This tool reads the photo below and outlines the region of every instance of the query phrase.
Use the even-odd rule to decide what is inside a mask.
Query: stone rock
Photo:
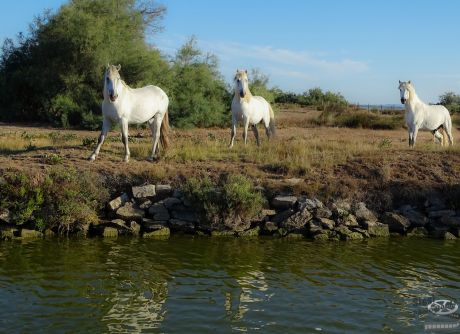
[[[299,178],[289,178],[284,180],[285,182],[291,185],[296,185],[304,181],[303,179]]]
[[[438,210],[434,211],[430,211],[428,214],[428,217],[434,219],[445,217],[448,217],[455,216],[456,212],[452,210]]]
[[[342,240],[354,240],[363,239],[363,235],[361,233],[352,231],[345,226],[343,225],[338,227],[335,230]]]
[[[373,237],[389,237],[390,235],[389,226],[385,224],[374,222],[376,223],[370,224],[368,225],[367,230],[370,236]]]
[[[361,202],[357,202],[353,207],[354,214],[359,222],[375,222],[378,220],[374,213],[366,207],[365,203]]]
[[[21,229],[20,233],[20,237],[26,239],[38,238],[42,238],[43,237],[43,233],[39,231],[28,229]]]
[[[357,232],[361,234],[364,238],[370,238],[370,233],[365,229],[360,228],[356,227],[354,227],[350,229],[354,232]]]
[[[320,225],[319,221],[313,220],[312,220],[306,224],[306,229],[309,235],[313,236],[314,235],[322,233],[326,233],[330,232],[327,230],[323,230],[323,229]]]
[[[133,186],[132,189],[133,197],[137,199],[138,199],[156,196],[155,185],[149,184],[146,185],[140,186]]]
[[[212,232],[211,230],[211,236],[214,237],[231,237],[235,236],[235,232],[233,231],[224,230],[224,231],[213,230]]]
[[[255,237],[259,236],[260,232],[260,228],[261,227],[257,226],[253,228],[245,231],[238,232],[238,236],[243,237]]]
[[[264,216],[272,216],[276,215],[276,211],[274,210],[268,209],[264,209],[261,211],[261,215]]]
[[[9,210],[7,209],[0,209],[0,221],[7,222],[5,223],[10,223],[11,221],[11,214]]]
[[[169,197],[163,200],[163,202],[164,206],[168,209],[173,209],[177,206],[182,205],[182,201],[178,198],[174,197]]]
[[[129,227],[127,226],[125,221],[121,219],[112,219],[110,223],[114,225],[116,225],[116,227],[119,227],[123,229],[127,229]]]
[[[456,237],[452,234],[453,233],[448,232],[447,231],[444,235],[444,239],[447,240],[455,240],[458,238]]]
[[[125,203],[129,201],[129,197],[125,192],[118,197],[112,200],[107,204],[108,208],[112,211],[116,211],[116,210],[124,205],[125,205]]]
[[[12,239],[18,234],[18,229],[15,227],[9,227],[7,228],[1,228],[0,231],[0,238],[1,240]]]
[[[424,227],[414,227],[414,228],[408,231],[407,234],[408,237],[427,237],[429,233],[428,234],[428,230]]]
[[[420,212],[410,209],[412,210],[401,210],[399,211],[403,216],[407,218],[413,227],[421,227],[426,225],[429,221],[427,217],[423,214]]]
[[[149,207],[148,211],[149,215],[153,215],[152,216],[159,213],[168,214],[169,212],[167,208],[165,206],[163,202],[158,202]]]
[[[45,232],[43,232],[45,237],[48,238],[52,238],[56,236],[56,233],[52,230],[48,228],[43,231]]]
[[[105,226],[103,230],[102,235],[105,238],[109,238],[118,237],[118,230],[117,228],[109,227]]]
[[[314,241],[315,240],[320,241],[325,241],[329,239],[329,235],[326,233],[320,233],[313,236]]]
[[[278,224],[287,219],[294,214],[294,210],[290,209],[279,212],[270,219],[270,220],[275,223]]]
[[[285,220],[281,222],[280,226],[287,230],[289,232],[300,231],[304,229],[305,229],[305,225],[313,218],[312,214],[307,210],[303,210],[296,213],[292,215],[288,218]]]
[[[178,219],[171,219],[169,222],[170,226],[173,231],[177,231],[186,232],[190,233],[195,231],[195,225],[193,222],[189,221],[182,220]]]
[[[161,229],[169,226],[167,221],[157,221],[152,219],[146,218],[145,217],[142,221],[142,229],[146,231],[151,231]]]
[[[155,191],[157,196],[163,197],[167,197],[172,195],[173,191],[173,189],[170,184],[157,184],[155,187]]]
[[[356,218],[353,214],[346,214],[348,215],[343,215],[341,219],[341,223],[348,227],[358,227],[360,226]]]
[[[460,216],[444,216],[440,219],[440,223],[447,226],[454,228],[460,228]]]
[[[144,232],[142,236],[144,238],[165,238],[170,236],[170,230],[168,227],[164,227],[164,225],[162,228],[154,230],[148,232]]]
[[[445,207],[446,207],[444,202],[440,197],[436,195],[432,195],[426,200],[424,204],[427,211],[437,211],[445,209]]]
[[[196,223],[199,221],[198,218],[197,213],[193,211],[187,210],[183,210],[185,211],[180,210],[180,211],[175,210],[171,212],[172,217],[175,219],[189,222]]]
[[[278,225],[271,221],[268,221],[264,223],[263,228],[266,231],[271,233],[276,231],[278,229]]]
[[[335,201],[334,201],[331,206],[332,210],[334,216],[338,218],[342,218],[349,215],[351,211],[351,205],[349,201],[343,199],[339,199]]]
[[[184,195],[182,191],[177,189],[174,189],[172,196],[172,197],[180,199],[184,197]]]
[[[300,197],[298,200],[298,205],[299,211],[308,210],[308,211],[312,211],[319,208],[323,208],[324,206],[324,204],[316,198],[310,199],[306,197]]]
[[[149,200],[144,200],[143,202],[138,205],[140,209],[145,210],[149,209],[150,207],[151,205],[152,207],[152,202]]]
[[[405,217],[396,213],[392,212],[385,212],[381,218],[382,223],[387,224],[389,227],[390,232],[405,233],[410,226],[411,225],[409,220]]]
[[[167,213],[157,213],[153,215],[153,219],[156,220],[162,221],[166,221],[170,219],[170,217],[169,213],[165,212]]]
[[[332,215],[332,211],[327,208],[328,207],[323,206],[322,207],[318,207],[313,211],[314,213],[314,217],[317,218],[330,218]]]
[[[301,233],[287,233],[289,234],[285,235],[285,238],[290,239],[303,239],[304,237],[305,236]]]
[[[129,221],[133,220],[137,221],[141,221],[145,214],[144,210],[142,210],[132,203],[128,202],[123,205],[123,206],[118,209],[117,209],[116,213],[117,217],[125,221]]]
[[[433,225],[429,227],[431,228],[430,229],[429,233],[430,237],[431,237],[439,239],[443,239],[446,233],[449,232],[449,228],[447,226],[437,225]]]
[[[324,229],[333,230],[335,226],[335,222],[333,220],[326,218],[319,218],[319,222],[322,228]]]
[[[286,209],[293,208],[297,202],[297,197],[293,196],[276,196],[271,202],[272,207],[276,209]]]
[[[129,228],[132,235],[139,235],[140,233],[141,225],[139,224],[135,221],[131,221],[128,225]]]

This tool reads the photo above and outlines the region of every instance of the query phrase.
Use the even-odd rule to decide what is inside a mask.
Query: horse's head
[[[235,93],[239,95],[242,99],[245,97],[249,89],[248,88],[248,77],[247,70],[237,70],[234,78],[235,86]]]
[[[399,81],[400,99],[402,104],[405,104],[410,98],[410,94],[413,87],[410,80],[406,82]]]
[[[121,65],[116,66],[114,65],[107,65],[107,68],[105,72],[104,79],[104,96],[106,93],[109,99],[112,103],[115,102],[118,97],[118,89],[119,85],[121,82],[121,78],[119,72],[121,68]]]

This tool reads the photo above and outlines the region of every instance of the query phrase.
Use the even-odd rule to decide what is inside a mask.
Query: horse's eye
[[[240,79],[237,79],[238,84],[240,81]]]

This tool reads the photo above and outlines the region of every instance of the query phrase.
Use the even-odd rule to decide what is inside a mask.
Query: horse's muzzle
[[[110,95],[109,97],[112,102],[115,102],[118,96],[119,95]]]
[[[240,91],[240,97],[243,98],[244,98],[245,94],[244,91]]]
[[[401,98],[401,103],[404,104],[405,104],[406,100],[407,99]]]

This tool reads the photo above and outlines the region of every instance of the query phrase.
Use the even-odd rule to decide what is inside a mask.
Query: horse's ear
[[[120,64],[117,66],[117,70],[120,71],[121,69],[121,64]]]
[[[408,84],[411,84],[411,80],[410,81],[409,79]]]
[[[399,83],[400,85],[401,83],[400,79],[399,81],[398,79]]]
[[[109,69],[110,65],[111,64],[107,63],[106,68],[107,69]]]
[[[248,74],[248,71],[246,70],[245,69],[245,73]]]

